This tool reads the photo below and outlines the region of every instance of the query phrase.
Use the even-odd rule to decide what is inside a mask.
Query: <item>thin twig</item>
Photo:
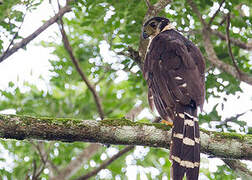
[[[104,112],[102,108],[101,101],[101,99],[99,98],[94,86],[93,86],[85,75],[80,66],[79,62],[76,58],[73,53],[72,48],[70,44],[64,28],[63,20],[61,18],[60,20],[60,24],[59,28],[62,35],[62,40],[64,44],[64,46],[68,53],[72,61],[75,66],[76,69],[80,75],[82,79],[85,83],[90,91],[91,91],[95,101],[98,111],[99,115],[101,119],[104,119]]]
[[[134,148],[135,147],[131,145],[129,146],[128,146],[123,149],[109,159],[104,162],[97,168],[90,172],[85,175],[78,178],[75,180],[84,180],[88,179],[93,176],[97,174],[100,170],[104,169],[114,161],[120,157]]]
[[[236,68],[231,65],[227,64],[219,59],[216,54],[214,50],[213,45],[210,38],[211,29],[209,29],[202,17],[195,3],[191,0],[187,0],[195,14],[196,14],[201,21],[203,25],[203,33],[202,31],[204,47],[206,51],[208,59],[214,66],[230,74],[236,78],[241,81],[243,81],[251,85],[252,85],[252,76],[243,72],[241,77],[240,75],[237,71]]]
[[[237,173],[237,175],[242,176],[240,177],[244,180],[251,180],[252,178],[252,171],[247,168],[246,164],[242,163],[240,160],[228,159],[222,159],[229,167]]]
[[[223,125],[228,123],[226,122],[231,122],[235,121],[240,117],[247,113],[247,112],[252,111],[252,109],[249,110],[242,113],[240,113],[236,115],[229,118],[226,118],[223,122],[222,121],[220,125]]]
[[[231,38],[230,36],[230,42],[235,45],[243,49],[248,50],[252,50],[252,44],[251,42],[247,43],[245,43],[239,40],[240,39]],[[219,31],[215,30],[211,30],[210,32],[215,35],[219,37],[221,40],[225,40],[226,42],[227,38],[226,35],[222,33]]]
[[[140,105],[138,106],[137,106],[133,108],[128,112],[125,114],[125,118],[131,120],[131,121],[135,121],[135,119],[141,112],[144,108],[144,107]]]
[[[40,167],[40,169],[39,170],[33,178],[35,179],[33,180],[38,180],[39,178],[39,177],[45,168],[45,164],[43,163]]]
[[[227,16],[225,14],[219,24],[221,27],[226,21]]]
[[[18,29],[15,33],[10,43],[7,48],[3,53],[1,57],[2,58],[4,58],[7,52],[8,52],[14,41],[18,35],[19,32],[23,24],[27,11],[29,3],[29,1],[27,5],[26,4],[26,8],[25,12],[22,17],[22,21],[18,28]],[[0,61],[1,63],[1,58]]]
[[[145,2],[148,8],[152,8],[153,7],[149,0],[145,0]]]
[[[219,5],[219,7],[214,14],[210,20],[208,24],[209,28],[210,27],[213,21],[219,12],[222,6],[225,1],[226,0],[222,0],[222,1]]]
[[[62,40],[67,51],[77,71],[80,75],[82,79],[92,93],[93,96],[97,107],[100,118],[103,119],[104,117],[104,113],[101,105],[101,101],[95,89],[95,86],[90,83],[90,82],[81,69],[79,62],[74,55],[70,44],[65,31],[63,21],[61,18],[58,23],[60,31],[62,35]],[[61,170],[57,170],[58,175],[52,178],[54,180],[60,180],[65,179],[69,177],[80,168],[84,161],[87,160],[100,149],[101,145],[97,144],[91,144],[80,153],[75,160],[72,160],[68,165],[68,166]],[[58,8],[60,8],[59,1],[58,2]]]
[[[230,37],[230,43],[232,43],[234,45],[246,50],[252,50],[252,44],[251,42],[247,43],[242,42],[241,40]],[[222,40],[226,41],[226,34],[224,34],[217,30],[209,29],[208,29],[210,33],[218,37]],[[189,35],[192,34],[192,35],[195,34],[202,34],[202,30],[197,30],[196,29],[187,31],[182,30],[178,30],[179,32],[184,33],[188,33]],[[226,21],[226,18],[224,18],[224,21]]]
[[[32,178],[33,180],[36,176],[36,174],[37,168],[36,161],[37,160],[33,159],[33,171]]]
[[[71,11],[71,7],[67,5],[60,9],[59,11],[55,16],[51,18],[47,21],[40,27],[35,31],[27,37],[23,39],[23,40],[19,42],[14,44],[9,50],[3,53],[0,57],[0,63],[21,48],[25,47],[28,43],[34,39],[51,25],[56,22],[59,18],[60,17],[64,15],[66,13],[70,11]],[[72,1],[74,0],[70,0]]]
[[[241,77],[239,73],[238,73],[235,67],[222,61],[218,58],[213,46],[213,45],[210,38],[210,32],[206,30],[204,30],[202,34],[203,36],[203,42],[205,50],[206,50],[207,58],[212,65],[213,63],[213,65],[221,70],[230,74],[234,77],[241,81],[245,82],[251,85],[252,85],[252,76],[243,72]]]
[[[128,57],[133,60],[133,61],[141,67],[142,65],[141,58],[138,51],[134,50],[133,48],[129,46],[127,50],[128,51],[125,51],[117,52],[117,55],[122,55]]]
[[[240,77],[242,76],[242,72],[238,69],[240,68],[238,67],[233,55],[231,47],[230,38],[229,30],[230,24],[230,11],[227,16],[227,20],[226,31],[226,36],[228,47],[229,54],[233,63],[234,66],[236,70]]]
[[[59,174],[60,172],[58,168],[52,161],[53,160],[48,159],[48,162],[51,168],[55,174]]]
[[[81,152],[76,158],[77,159],[72,160],[66,167],[61,170],[60,170],[58,175],[51,178],[49,179],[54,180],[62,180],[70,178],[81,166],[84,163],[94,155],[101,147],[101,145],[99,144],[92,143]]]
[[[193,0],[187,0],[188,4],[190,5],[192,9],[195,13],[205,28],[208,28],[208,26],[205,21],[202,17],[202,16],[197,6]]]
[[[37,180],[38,178],[45,168],[48,161],[49,155],[49,153],[53,144],[53,142],[50,142],[50,143],[49,147],[45,153],[43,145],[45,144],[42,142],[38,142],[38,144],[36,144],[31,140],[30,142],[35,148],[38,152],[39,155],[42,162],[42,165],[40,166],[38,172],[36,167],[36,163],[35,161],[33,162],[34,166],[33,175],[32,174],[32,179]]]

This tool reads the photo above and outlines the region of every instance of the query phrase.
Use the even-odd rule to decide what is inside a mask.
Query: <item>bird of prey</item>
[[[172,125],[172,137],[170,154],[170,158],[172,162],[171,173],[172,180],[182,180],[185,174],[188,180],[198,180],[200,160],[200,151],[199,128],[197,114],[197,109],[199,106],[202,111],[205,95],[205,83],[204,79],[205,63],[202,55],[200,51],[192,42],[176,31],[168,19],[161,17],[154,17],[147,21],[143,27],[143,38],[150,38],[144,62],[143,74],[148,86],[148,98],[151,109],[155,107],[165,123]]]

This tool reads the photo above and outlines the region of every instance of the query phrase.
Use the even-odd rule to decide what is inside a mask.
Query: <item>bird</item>
[[[150,38],[143,64],[143,75],[146,81],[148,88],[148,100],[151,110],[156,109],[162,119],[162,122],[172,126],[172,134],[169,159],[172,161],[171,172],[171,178],[174,180],[182,180],[185,175],[186,175],[187,180],[197,180],[199,175],[200,157],[200,137],[197,111],[199,108],[202,112],[205,96],[205,62],[202,53],[196,45],[178,32],[172,24],[169,19],[162,17],[153,17],[144,23],[142,31],[142,35],[144,39]]]

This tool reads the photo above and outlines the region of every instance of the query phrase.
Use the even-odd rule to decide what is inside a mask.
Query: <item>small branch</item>
[[[82,120],[58,118],[52,118],[40,117],[38,118],[26,116],[10,115],[0,115],[0,138],[4,138],[21,140],[26,139],[32,139],[53,140],[67,142],[73,142],[77,141],[88,142],[97,142],[107,144],[141,145],[145,146],[169,148],[171,137],[171,132],[166,125],[154,123],[137,123],[124,119],[107,119],[101,121],[89,120]],[[213,132],[201,129],[200,135],[201,147],[201,152],[216,157],[238,159],[252,160],[252,135],[244,135],[233,133]]]
[[[101,170],[104,169],[117,159],[125,154],[134,148],[134,146],[127,146],[109,159],[104,162],[97,168],[93,170],[85,175],[78,178],[75,180],[86,180],[95,175]]]
[[[243,42],[238,39],[237,39],[230,37],[230,43],[232,43],[234,45],[246,50],[252,50],[252,43],[247,43],[247,44]],[[219,37],[222,40],[226,41],[227,39],[226,40],[226,35],[217,30],[209,29],[207,29],[210,33],[214,35]],[[202,34],[202,31],[200,30],[191,30],[187,31],[181,30],[178,32],[185,33],[186,33],[190,35],[193,34]],[[224,18],[224,21],[226,21],[226,18]]]
[[[18,35],[19,32],[23,24],[25,16],[26,16],[27,11],[29,3],[29,1],[27,5],[26,3],[26,10],[24,14],[23,13],[22,21],[19,27],[18,28],[18,29],[14,35],[9,45],[6,50],[5,50],[0,58],[0,63],[2,58],[3,59],[8,51],[9,51],[10,47],[12,46],[14,41]]]
[[[128,146],[123,149],[109,159],[104,162],[98,167],[90,172],[86,174],[85,175],[78,178],[76,179],[79,180],[84,180],[88,179],[93,176],[97,174],[100,170],[104,169],[108,166],[114,161],[120,157],[122,156],[129,151],[135,147],[132,145],[130,146]],[[139,110],[139,108],[143,109],[139,106],[135,108],[131,111],[135,111],[134,112],[130,112],[131,114],[134,113],[135,115],[137,114],[136,110]],[[132,121],[133,119],[134,121],[134,116],[129,115],[126,114],[126,119],[128,115]]]
[[[188,4],[190,5],[192,9],[195,13],[205,28],[209,27],[208,26],[202,17],[202,16],[197,6],[194,2],[193,0],[187,0]]]
[[[237,72],[236,68],[219,60],[215,52],[212,44],[210,38],[210,31],[211,31],[203,19],[195,3],[191,0],[187,0],[187,1],[190,5],[192,8],[192,9],[201,21],[204,27],[203,26],[203,31],[202,33],[203,37],[203,41],[206,52],[208,57],[207,57],[210,62],[215,66],[220,69],[230,74],[240,81],[243,81],[251,85],[252,85],[252,76],[243,72],[241,74]]]
[[[242,75],[241,71],[239,69],[239,67],[238,67],[233,55],[230,42],[230,36],[229,32],[230,22],[230,13],[228,13],[227,18],[226,32],[226,36],[228,48],[229,54],[233,63],[234,66],[239,76],[241,77]]]
[[[34,171],[32,177],[32,179],[37,180],[45,168],[48,161],[49,155],[49,153],[53,144],[53,142],[51,142],[47,151],[45,151],[44,142],[38,142],[37,144],[32,141],[29,142],[35,147],[36,151],[37,150],[40,157],[42,163],[40,167],[39,167],[37,172],[36,167],[36,162],[34,159]]]
[[[252,111],[252,109],[249,110],[245,112],[241,113],[240,113],[236,115],[226,119],[222,122],[221,123],[220,125],[224,125],[228,123],[226,122],[232,122],[237,121],[237,119],[245,114],[250,111]]]
[[[95,154],[101,147],[101,145],[99,144],[93,144],[95,143],[91,144],[80,153],[75,160],[72,160],[64,169],[60,170],[58,175],[50,179],[53,180],[62,180],[70,178],[81,166],[83,164]]]
[[[203,36],[203,41],[204,47],[206,51],[207,57],[210,62],[211,63],[216,67],[223,71],[228,73],[232,75],[234,77],[241,81],[243,81],[251,85],[252,85],[252,76],[249,75],[242,72],[242,76],[238,73],[236,69],[231,65],[227,64],[219,59],[216,54],[213,47],[212,43],[210,39],[210,33],[209,31],[205,29],[202,34]]]
[[[128,112],[125,114],[125,118],[131,120],[131,121],[135,121],[135,119],[140,113],[143,109],[144,108],[140,105],[138,106],[137,106],[133,108]]]
[[[148,8],[152,8],[152,5],[149,0],[145,0],[145,2]]]
[[[227,16],[225,14],[219,24],[221,27],[226,21]]]
[[[219,7],[214,14],[210,20],[208,24],[209,28],[210,27],[213,21],[219,12],[222,6],[225,1],[226,0],[222,0],[222,1],[219,5]]]
[[[36,177],[36,173],[37,169],[36,161],[37,160],[33,159],[33,167],[32,180],[34,180],[34,177]]]
[[[243,49],[248,50],[252,50],[252,44],[251,42],[246,44],[246,43],[243,42],[237,39],[231,38],[230,37],[230,42],[235,45]],[[217,36],[222,40],[226,41],[227,39],[226,40],[226,35],[216,30],[211,30],[210,32],[215,35]]]
[[[48,160],[50,170],[52,170],[52,175],[54,173],[55,174],[59,174],[60,172],[57,166],[49,159]]]
[[[21,42],[15,44],[7,51],[3,53],[0,57],[0,63],[21,48],[22,48],[28,44],[28,43],[34,39],[51,25],[54,23],[62,16],[66,13],[70,11],[71,11],[71,7],[67,5],[66,6],[59,10],[59,12],[53,17],[47,21],[40,27],[30,35],[22,40]]]
[[[42,150],[40,149],[42,149],[39,143],[40,143],[42,142],[38,142],[38,144],[37,144],[32,141],[30,141],[30,142],[36,150],[37,150],[41,160],[43,164],[46,164],[47,159],[46,161],[47,157],[44,156],[46,155],[44,151],[43,153]]]
[[[228,166],[236,172],[238,176],[239,176],[244,180],[251,180],[252,178],[252,172],[247,168],[245,164],[238,160],[222,159]]]
[[[79,62],[74,55],[72,49],[65,31],[64,28],[63,20],[61,18],[60,21],[60,31],[62,35],[62,40],[64,44],[64,46],[68,53],[73,63],[74,64],[77,71],[81,77],[82,79],[85,83],[90,91],[91,91],[94,98],[99,115],[101,119],[104,119],[104,112],[102,108],[101,101],[101,99],[99,98],[94,86],[93,86],[85,75],[80,66]]]
[[[129,46],[127,51],[129,52],[122,51],[116,54],[121,55],[128,57],[134,61],[134,62],[140,66],[140,69],[142,65],[141,58],[138,51],[134,50],[133,48]]]
[[[163,10],[172,0],[159,0],[158,2],[153,5],[149,6],[148,10],[144,18],[144,22],[151,18],[155,16]]]

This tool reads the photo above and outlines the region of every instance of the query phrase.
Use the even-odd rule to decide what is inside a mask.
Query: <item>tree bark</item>
[[[0,138],[4,138],[21,140],[28,139],[53,140],[67,142],[81,141],[84,142],[96,142],[108,144],[140,145],[147,146],[156,147],[169,148],[170,144],[171,134],[170,127],[162,124],[154,123],[137,123],[123,118],[119,119],[106,119],[101,121],[89,120],[81,120],[66,118],[31,117],[29,116],[7,115],[0,115]],[[231,133],[213,132],[201,129],[201,152],[215,157],[237,159],[252,160],[252,135],[243,135],[235,133]]]

